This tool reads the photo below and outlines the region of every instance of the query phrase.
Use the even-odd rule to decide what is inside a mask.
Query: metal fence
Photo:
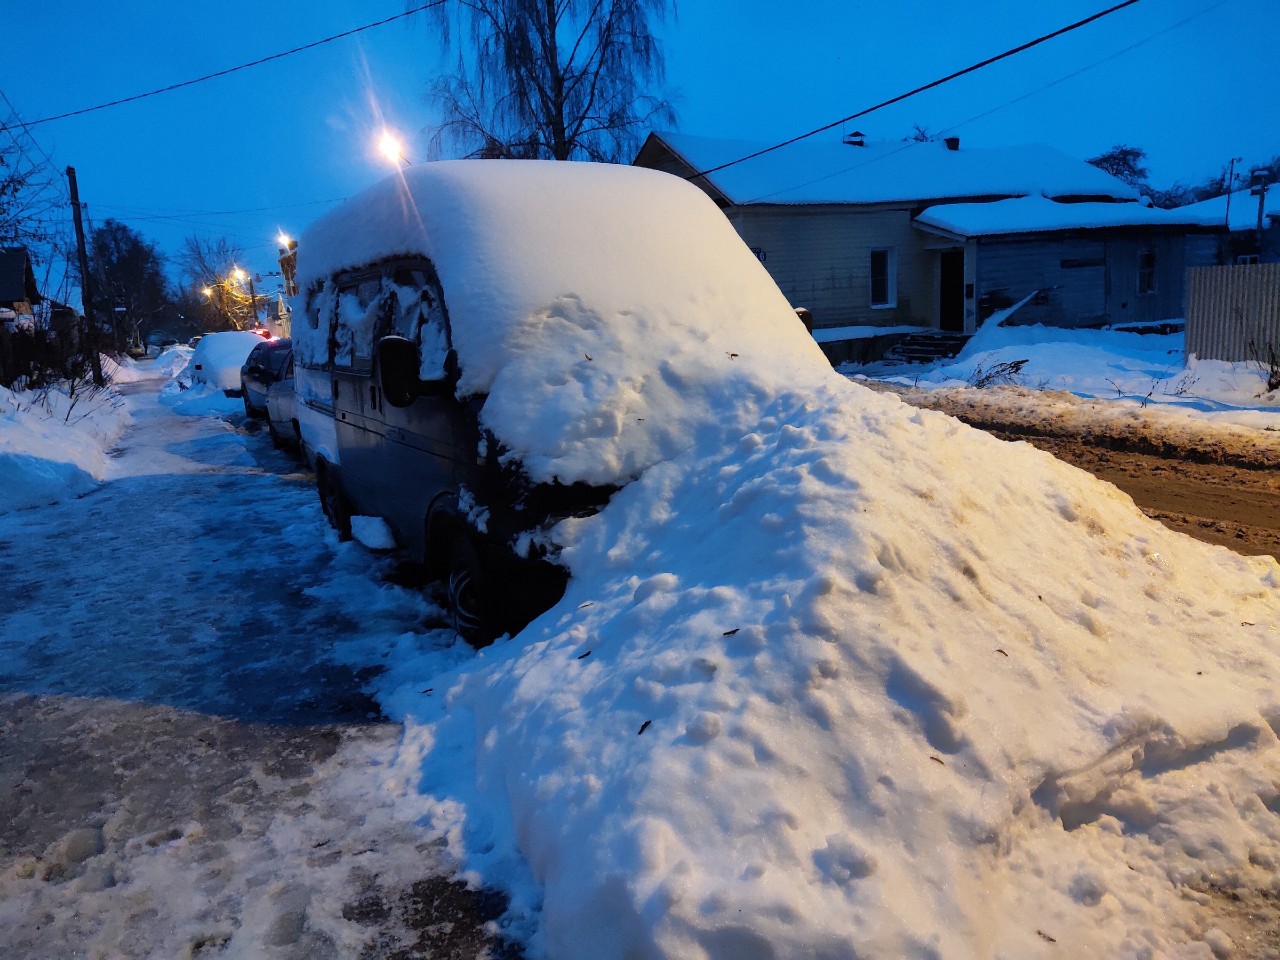
[[[1187,271],[1186,323],[1186,353],[1200,358],[1233,361],[1255,360],[1266,356],[1268,345],[1280,351],[1280,263],[1193,267]]]

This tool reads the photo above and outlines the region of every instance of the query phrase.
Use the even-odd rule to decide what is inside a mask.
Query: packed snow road
[[[447,849],[419,824],[426,812],[412,762],[398,762],[401,732],[360,689],[364,674],[325,659],[334,642],[389,618],[400,622],[432,616],[431,606],[408,591],[385,589],[370,575],[380,561],[326,533],[309,478],[244,423],[176,415],[156,402],[157,381],[125,386],[135,425],[115,453],[114,479],[82,498],[0,516],[0,811],[0,954],[7,958],[105,957],[460,957],[505,955],[484,927],[505,908],[499,897],[465,890]]]

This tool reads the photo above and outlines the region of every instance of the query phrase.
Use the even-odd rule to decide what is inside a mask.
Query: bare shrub
[[[1019,385],[1018,376],[1021,370],[1029,361],[1022,359],[997,363],[986,369],[980,366],[976,367],[967,381],[969,385],[978,388],[985,388],[1002,385]]]

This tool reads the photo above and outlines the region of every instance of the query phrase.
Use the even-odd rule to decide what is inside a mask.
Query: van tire
[[[352,540],[350,509],[337,481],[334,471],[326,466],[322,460],[318,461],[317,484],[322,509],[331,526],[335,529],[341,542]]]
[[[267,423],[269,435],[273,446],[277,449],[283,449],[285,445],[284,437],[276,428],[274,423],[269,417]]]
[[[488,582],[478,554],[470,537],[461,533],[452,540],[446,586],[448,611],[455,630],[462,639],[474,648],[485,647],[492,643],[498,634],[494,621]]]

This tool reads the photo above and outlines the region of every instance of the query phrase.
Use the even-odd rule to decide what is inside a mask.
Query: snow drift
[[[0,513],[49,503],[82,495],[97,486],[110,472],[108,452],[132,421],[116,392],[109,387],[101,390],[82,384],[74,391],[65,383],[38,390],[0,390]]]
[[[304,236],[304,282],[380,256],[420,252],[435,258],[454,322],[465,392],[488,392],[485,420],[537,475],[597,479],[634,477],[596,517],[565,522],[555,532],[573,577],[564,599],[515,638],[445,672],[383,693],[409,722],[406,745],[474,870],[511,888],[516,906],[542,909],[539,948],[554,958],[852,958],[1209,957],[1203,890],[1211,885],[1270,887],[1280,866],[1280,601],[1280,565],[1193,542],[1145,518],[1123,493],[1023,444],[1009,444],[852,384],[830,371],[783,299],[713,205],[692,188],[659,174],[584,166],[487,162],[422,166],[371,190]]]

